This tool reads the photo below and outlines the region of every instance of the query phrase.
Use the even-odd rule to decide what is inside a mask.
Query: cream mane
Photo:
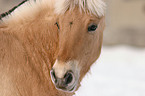
[[[95,15],[101,17],[102,15],[103,17],[105,13],[105,9],[106,5],[104,1],[102,0],[56,0],[55,8],[55,12],[58,14],[65,13],[69,8],[69,10],[73,10],[73,9],[76,5],[79,6],[81,12],[82,9],[84,12],[88,12]]]
[[[24,20],[30,20],[34,18],[34,16],[35,16],[45,8],[45,9],[47,8],[52,11],[54,9],[55,9],[55,13],[57,14],[61,14],[65,13],[68,9],[72,11],[75,6],[79,6],[81,12],[83,10],[84,12],[88,12],[95,15],[101,17],[102,15],[103,17],[105,13],[105,9],[106,5],[103,0],[28,0],[28,1],[21,5],[8,15],[3,18],[1,18],[0,23],[2,22],[5,23],[16,22],[20,22]]]
[[[15,22],[21,22],[23,20],[30,20],[32,19],[44,9],[48,8],[48,10],[50,10],[54,8],[54,0],[29,0],[27,1],[21,5],[12,12],[6,16],[2,18],[1,18],[0,22],[6,23]]]

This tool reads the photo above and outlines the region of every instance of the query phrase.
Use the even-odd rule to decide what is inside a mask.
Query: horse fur
[[[56,59],[56,56],[58,48],[58,29],[56,25],[55,24],[57,20],[57,15],[54,13],[62,13],[59,11],[68,10],[68,6],[73,6],[71,5],[67,5],[67,9],[66,7],[61,5],[57,7],[57,8],[53,6],[55,6],[55,0],[31,0],[26,2],[9,15],[3,18],[0,22],[0,78],[0,96],[71,96],[75,93],[68,93],[55,89],[55,88],[51,81],[50,75],[49,73]],[[100,16],[104,14],[104,8],[98,7],[104,5],[104,3],[100,0],[92,0],[86,4],[85,1],[80,0],[77,2],[84,2],[82,3],[78,3],[74,0],[74,3],[80,4],[80,6],[84,6],[83,3],[85,3],[88,8],[88,10],[92,10],[89,12],[96,14]],[[94,4],[93,7],[89,7],[94,1],[96,2],[94,3],[100,2],[96,8]],[[62,10],[58,11],[59,7],[62,6]],[[95,11],[97,7],[99,9],[101,9],[96,11]],[[83,9],[86,7],[81,7]],[[68,1],[72,1],[70,0],[65,0]],[[61,2],[61,0],[58,1]]]

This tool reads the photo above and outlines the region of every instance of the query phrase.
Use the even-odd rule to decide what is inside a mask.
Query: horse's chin
[[[59,87],[55,86],[57,90],[63,91],[64,92],[71,93],[75,92],[75,91],[77,88],[77,84],[72,85],[74,86],[70,86],[63,88],[65,87]]]

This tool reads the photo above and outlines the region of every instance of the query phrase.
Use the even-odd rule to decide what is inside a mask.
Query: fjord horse
[[[25,1],[17,6],[11,10],[1,15],[0,19],[0,96],[72,96],[79,87],[80,86],[80,82],[89,70],[92,64],[96,61],[99,56],[101,51],[103,31],[104,30],[105,22],[104,18],[105,4],[102,0],[28,0],[30,1],[25,0]]]

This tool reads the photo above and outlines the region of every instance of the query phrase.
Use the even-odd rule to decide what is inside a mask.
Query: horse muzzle
[[[75,88],[76,84],[75,83],[75,78],[73,72],[70,71],[66,72],[66,73],[63,78],[59,78],[55,75],[55,71],[52,69],[50,73],[51,75],[52,80],[56,88],[63,91],[72,92]]]
[[[78,80],[79,76],[78,77],[78,72],[75,71],[78,69],[73,69],[75,68],[71,66],[75,66],[73,61],[73,63],[71,62],[70,64],[70,62],[66,64],[58,63],[58,62],[57,60],[53,67],[51,71],[50,72],[51,77],[52,81],[54,84],[56,88],[56,89],[67,92],[74,92],[76,89],[78,84]]]

